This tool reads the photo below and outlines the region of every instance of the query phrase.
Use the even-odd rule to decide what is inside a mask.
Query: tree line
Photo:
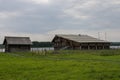
[[[34,48],[41,47],[53,47],[53,43],[51,42],[43,42],[33,41],[32,43],[32,47],[36,47]]]

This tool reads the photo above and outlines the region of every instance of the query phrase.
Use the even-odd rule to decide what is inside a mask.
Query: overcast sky
[[[84,34],[92,36],[98,38],[98,32],[100,33],[100,37],[101,39],[105,39],[105,33],[106,31],[108,41],[120,41],[120,0],[0,0],[0,43],[2,43],[4,36],[27,36],[31,37],[32,40],[39,41],[51,41],[55,34]]]

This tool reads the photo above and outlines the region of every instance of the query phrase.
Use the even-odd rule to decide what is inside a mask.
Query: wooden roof
[[[12,45],[32,45],[32,43],[29,37],[12,37],[6,36],[3,43],[4,46],[7,41],[7,44]]]
[[[56,35],[55,37],[59,37],[69,40],[81,43],[110,43],[107,41],[98,39],[87,35]],[[52,40],[54,41],[55,38]]]

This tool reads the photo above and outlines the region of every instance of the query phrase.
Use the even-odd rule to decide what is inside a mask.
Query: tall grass
[[[52,51],[47,51],[45,56],[42,52],[40,53],[26,52],[28,53],[0,53],[0,80],[119,80],[120,78],[120,50],[102,50],[98,51],[92,50],[87,51],[83,50],[84,51],[74,50],[76,51],[68,50],[65,51],[59,51],[56,53]]]

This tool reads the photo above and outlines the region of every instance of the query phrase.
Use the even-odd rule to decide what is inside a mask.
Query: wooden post
[[[88,43],[88,50],[90,50],[90,45]]]
[[[104,45],[103,44],[103,49],[105,49]]]
[[[81,49],[81,44],[80,46],[80,51]]]
[[[96,46],[96,50],[98,50],[97,45]]]

